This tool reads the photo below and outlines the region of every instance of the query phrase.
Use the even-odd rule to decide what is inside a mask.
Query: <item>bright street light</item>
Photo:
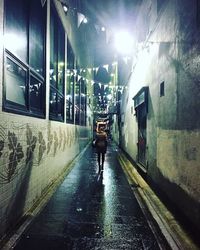
[[[83,23],[87,24],[85,23],[88,23],[88,19],[85,17],[84,16]]]
[[[131,53],[133,46],[133,39],[131,35],[126,31],[119,31],[121,32],[117,32],[114,37],[114,43],[115,47],[120,54],[126,55]]]

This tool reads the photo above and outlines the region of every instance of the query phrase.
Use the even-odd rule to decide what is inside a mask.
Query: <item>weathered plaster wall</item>
[[[146,34],[146,40],[138,45],[137,59],[133,68],[132,76],[128,85],[128,92],[124,91],[123,99],[122,112],[125,116],[124,131],[124,142],[123,146],[127,153],[137,162],[137,123],[134,117],[130,112],[133,102],[132,98],[139,90],[142,86],[149,86],[149,99],[148,104],[149,110],[147,120],[147,155],[148,167],[147,174],[186,217],[190,221],[199,228],[200,214],[199,206],[200,188],[200,179],[199,175],[200,163],[200,108],[200,79],[199,66],[200,60],[199,55],[200,49],[199,44],[199,30],[200,24],[197,11],[196,1],[174,1],[170,0],[165,2],[161,11],[157,16],[154,25],[151,23]],[[145,16],[147,12],[155,14],[156,1],[145,1],[138,16]],[[160,96],[160,83],[164,81],[165,91],[164,96]],[[141,28],[144,23],[138,22],[138,29]]]

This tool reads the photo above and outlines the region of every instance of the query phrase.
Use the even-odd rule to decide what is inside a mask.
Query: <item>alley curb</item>
[[[199,250],[199,248],[176,220],[172,214],[160,200],[144,179],[141,176],[136,169],[134,165],[130,162],[122,151],[119,150],[118,159],[126,175],[130,185],[136,186],[139,194],[140,198],[149,211],[153,219],[156,223],[171,249],[176,250]]]

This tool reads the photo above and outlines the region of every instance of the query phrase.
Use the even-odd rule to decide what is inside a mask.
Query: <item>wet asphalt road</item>
[[[42,211],[33,221],[30,226],[24,233],[21,239],[15,247],[14,250],[33,250],[60,249],[58,250],[69,249],[85,250],[92,249],[111,249],[115,250],[120,249],[138,249],[150,249],[155,250],[159,249],[158,245],[150,229],[124,174],[117,160],[117,147],[114,145],[109,145],[104,167],[104,171],[102,175],[98,175],[97,161],[95,152],[92,147],[87,148],[81,159],[77,162],[72,170],[66,177],[64,181],[59,187]]]

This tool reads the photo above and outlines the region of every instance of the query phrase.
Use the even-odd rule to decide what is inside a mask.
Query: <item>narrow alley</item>
[[[113,144],[110,145],[106,156],[105,169],[103,173],[99,174],[97,165],[96,154],[91,146],[87,147],[81,157],[74,162],[74,167],[42,210],[33,220],[20,237],[14,249],[17,250],[23,250],[70,249],[84,250],[91,249],[150,249],[154,250],[163,249],[167,249],[165,242],[161,240],[161,237],[155,236],[150,227],[137,201],[122,169],[117,159],[118,147]]]
[[[0,249],[7,250],[90,250],[200,250],[199,234],[200,230],[200,39],[200,0],[27,0],[0,0]],[[104,172],[98,171],[104,166]]]

